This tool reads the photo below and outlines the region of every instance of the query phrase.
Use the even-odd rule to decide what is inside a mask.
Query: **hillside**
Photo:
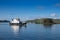
[[[56,24],[60,24],[60,19],[56,19],[48,18],[40,18],[42,19],[37,19],[25,21],[28,23],[31,22],[31,23],[42,24],[43,24],[45,20],[47,21],[44,23],[51,23],[52,20],[52,23]]]

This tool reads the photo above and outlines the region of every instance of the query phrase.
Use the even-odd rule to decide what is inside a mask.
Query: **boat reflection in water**
[[[14,33],[17,34],[19,31],[19,25],[11,25],[11,27]]]
[[[18,35],[22,27],[25,27],[26,29],[26,24],[24,25],[10,25],[14,34],[17,35]]]

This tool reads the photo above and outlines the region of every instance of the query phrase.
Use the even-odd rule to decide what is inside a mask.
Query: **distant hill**
[[[31,23],[42,24],[43,24],[45,20],[46,22],[44,23],[49,23],[60,24],[60,19],[56,19],[48,18],[40,18],[42,19],[37,19],[25,21],[28,23],[31,22]]]
[[[0,20],[0,22],[11,22],[8,20]]]

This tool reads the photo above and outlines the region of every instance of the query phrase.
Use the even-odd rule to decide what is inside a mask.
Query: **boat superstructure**
[[[16,18],[12,19],[13,20],[9,23],[12,24],[21,24],[21,22],[19,18]]]

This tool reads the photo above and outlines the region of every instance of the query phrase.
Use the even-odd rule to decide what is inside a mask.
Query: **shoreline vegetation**
[[[0,22],[11,22],[8,20],[0,20]]]
[[[25,21],[28,23],[32,23],[39,24],[60,24],[60,19],[56,19],[48,18],[40,18],[42,19],[37,19]]]
[[[48,18],[43,18],[39,19],[29,20],[25,21],[25,23],[30,23],[41,24],[60,24],[60,19],[56,19]],[[2,22],[11,22],[8,20],[0,20],[0,24]]]

